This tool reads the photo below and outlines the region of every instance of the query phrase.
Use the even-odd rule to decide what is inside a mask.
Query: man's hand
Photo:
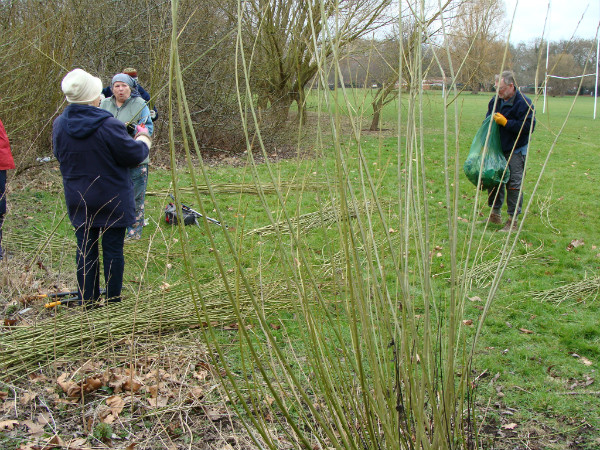
[[[493,115],[493,117],[494,121],[499,125],[504,127],[507,123],[507,121],[506,117],[501,114],[497,112]]]

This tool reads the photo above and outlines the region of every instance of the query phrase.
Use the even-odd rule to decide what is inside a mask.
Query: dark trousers
[[[499,212],[503,206],[506,190],[507,212],[509,216],[517,215],[521,213],[523,200],[523,196],[519,199],[524,171],[526,156],[519,153],[507,157],[510,174],[509,180],[507,184],[502,184],[495,188],[488,190],[488,205]]]
[[[6,212],[6,193],[5,189],[6,185],[6,170],[0,170],[0,260],[3,256],[3,252],[1,244],[2,238],[2,227],[4,219],[4,216]]]
[[[99,243],[101,238],[103,255],[104,275],[106,290],[106,298],[110,301],[120,301],[123,280],[124,264],[124,255],[123,251],[125,232],[125,228],[101,228],[80,226],[75,232],[77,239],[77,276],[79,296],[83,301],[96,301],[100,296],[100,288],[99,275],[100,271],[99,250]]]

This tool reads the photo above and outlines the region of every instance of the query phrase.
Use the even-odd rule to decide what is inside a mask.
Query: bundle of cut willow
[[[339,221],[342,216],[341,210],[339,206],[334,206],[330,203],[326,203],[320,210],[313,212],[290,218],[292,229],[288,228],[288,222],[284,220],[276,223],[251,230],[246,233],[246,235],[259,235],[263,236],[275,234],[279,231],[280,233],[289,234],[298,230],[304,232],[323,226],[328,226]],[[358,208],[348,208],[347,220],[356,218],[359,213],[365,209],[369,205],[359,205]]]
[[[538,292],[534,292],[530,293],[530,296],[535,299],[541,301],[551,301],[559,304],[568,299],[579,301],[589,299],[594,301],[600,292],[600,277],[595,277],[593,278],[586,278],[580,281],[570,283],[551,289]]]
[[[324,189],[328,185],[318,182],[309,182],[305,183],[299,182],[280,182],[277,186],[271,183],[267,183],[259,185],[252,183],[241,183],[233,184],[221,183],[211,184],[212,191],[216,194],[249,194],[258,195],[260,191],[266,194],[272,194],[276,192],[301,189],[305,191],[312,191]],[[206,194],[210,191],[207,185],[198,185],[195,187],[180,187],[179,190],[182,193],[192,193],[196,190],[200,193]],[[166,197],[172,192],[171,188],[166,190],[152,191],[147,192],[145,196],[162,196]]]
[[[91,311],[85,311],[81,308],[57,309],[54,319],[44,320],[33,326],[19,327],[0,335],[0,371],[4,377],[29,373],[39,367],[51,364],[57,361],[91,357],[100,354],[112,346],[118,345],[125,339],[145,334],[155,334],[179,330],[201,325],[220,323],[226,324],[236,320],[226,287],[222,279],[217,279],[200,287],[207,313],[203,314],[200,302],[195,302],[187,284],[172,285],[167,289],[149,292],[136,298],[128,298]],[[261,290],[260,295],[264,310],[271,312],[290,308],[289,292],[286,286],[279,283],[253,285],[253,287]],[[237,296],[235,300],[240,311],[244,314],[252,312],[250,296],[243,290]]]
[[[485,287],[491,282],[495,275],[497,267],[501,258],[503,257],[500,251],[496,250],[489,250],[497,252],[492,259],[473,264],[466,272],[466,277],[469,290],[474,285],[478,288]],[[537,258],[542,251],[544,246],[542,241],[538,247],[520,255],[512,255],[506,266],[508,268],[512,268],[522,264],[526,261],[533,258]]]
[[[76,248],[76,241],[74,233],[71,232],[67,235],[47,231],[37,228],[33,228],[25,234],[21,234],[11,230],[5,233],[5,240],[10,243],[10,249],[32,257],[35,255],[43,255],[43,259],[48,260],[52,260],[54,255],[63,255],[67,252],[71,252],[74,260]],[[149,244],[150,248],[144,248],[144,257],[152,259],[164,259],[165,250]],[[127,258],[139,256],[140,252],[140,246],[135,244],[126,246],[124,250]],[[170,246],[169,253],[175,260],[182,256],[182,251],[179,245]],[[145,237],[138,243],[145,245],[149,240]],[[192,254],[203,250],[192,248]]]

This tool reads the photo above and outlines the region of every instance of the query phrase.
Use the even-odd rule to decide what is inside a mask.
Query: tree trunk
[[[373,109],[373,116],[370,128],[370,131],[379,131],[379,127],[381,111],[382,107],[382,102],[381,98],[379,98],[374,101],[372,105]]]
[[[289,115],[289,111],[294,99],[291,95],[287,94],[283,94],[279,96],[274,100],[271,98],[270,107],[267,112],[267,116],[269,120],[269,125],[273,125],[275,126],[280,125],[287,121]]]
[[[297,104],[298,110],[298,125],[301,126],[306,125],[307,117],[306,112],[307,114],[306,107],[306,94],[304,89],[300,89],[297,94],[296,99],[295,98]]]

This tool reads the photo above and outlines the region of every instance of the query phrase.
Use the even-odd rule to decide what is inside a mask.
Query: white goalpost
[[[543,93],[543,113],[547,112],[546,111],[547,97],[547,87],[548,79],[552,78],[559,79],[577,79],[586,77],[591,76],[595,76],[594,100],[593,117],[594,121],[596,119],[597,105],[598,92],[599,70],[600,42],[597,36],[597,45],[595,71],[594,73],[579,75],[580,76],[565,77],[550,75],[548,73],[549,47],[550,43],[551,42],[547,41],[546,63],[545,71],[545,75]]]

